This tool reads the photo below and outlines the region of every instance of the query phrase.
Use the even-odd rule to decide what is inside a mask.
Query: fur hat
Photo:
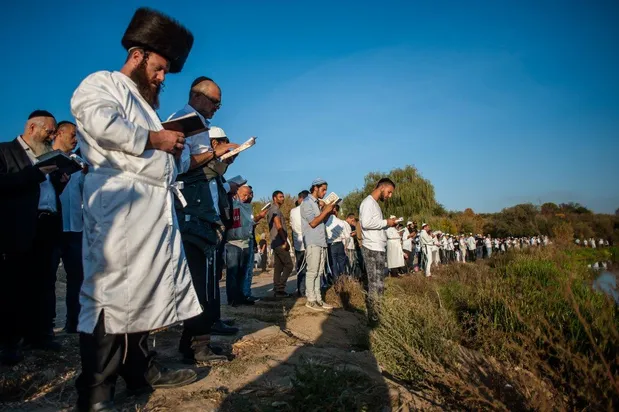
[[[175,20],[155,10],[148,8],[139,8],[135,13],[124,34],[122,41],[123,47],[128,50],[134,47],[144,48],[146,50],[154,52],[169,60],[170,66],[169,73],[177,73],[181,71],[192,47],[193,43],[193,35],[188,30]]]

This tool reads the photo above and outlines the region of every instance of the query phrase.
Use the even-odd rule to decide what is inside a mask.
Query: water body
[[[619,306],[619,291],[617,287],[617,274],[612,272],[611,273],[612,268],[610,263],[604,262],[597,262],[589,267],[593,268],[592,269],[601,271],[600,274],[593,283],[594,290],[601,291],[605,293],[612,298]]]

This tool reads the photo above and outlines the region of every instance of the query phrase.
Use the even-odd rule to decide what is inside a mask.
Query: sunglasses
[[[222,104],[220,100],[215,99],[205,94],[202,95],[205,97],[218,109],[220,108]]]

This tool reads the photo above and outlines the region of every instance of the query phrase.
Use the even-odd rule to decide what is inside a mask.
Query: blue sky
[[[342,195],[362,185],[364,174],[412,164],[434,184],[437,198],[447,209],[491,212],[521,202],[578,201],[596,211],[612,213],[619,205],[619,12],[618,1],[379,1],[256,1],[196,1],[104,2],[64,1],[50,2],[22,1],[3,6],[1,31],[4,55],[0,70],[3,83],[1,142],[20,134],[28,113],[37,107],[52,111],[58,119],[70,118],[69,103],[72,92],[84,77],[96,70],[119,70],[126,55],[119,42],[135,8],[146,4],[176,17],[195,34],[194,47],[182,73],[168,77],[159,112],[162,118],[184,106],[191,81],[200,74],[213,77],[223,89],[223,106],[213,121],[238,143],[255,134],[259,143],[240,157],[228,173],[247,176],[261,198],[278,189],[295,194],[319,175],[329,181],[331,189]]]

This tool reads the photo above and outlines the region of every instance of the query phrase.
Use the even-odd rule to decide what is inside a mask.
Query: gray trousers
[[[362,247],[362,251],[366,269],[367,276],[366,291],[366,304],[368,315],[370,325],[375,325],[378,320],[377,305],[380,298],[383,294],[384,288],[386,253],[385,251],[375,251]]]
[[[305,257],[307,267],[306,272],[306,295],[309,302],[322,301],[321,290],[320,291],[321,278],[324,273],[327,256],[327,248],[314,245],[310,245],[306,248]]]

